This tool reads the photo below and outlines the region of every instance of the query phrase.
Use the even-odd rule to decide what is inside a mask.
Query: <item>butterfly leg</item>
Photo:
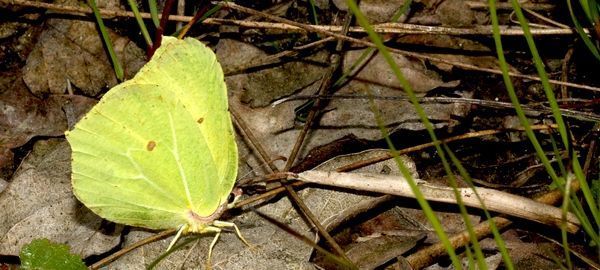
[[[166,251],[168,252],[168,251],[172,249],[172,248],[180,238],[183,232],[187,231],[187,225],[181,225],[177,232],[176,236],[173,239],[169,245]]]
[[[208,226],[207,231],[210,231],[215,232],[215,236],[209,247],[208,255],[206,263],[206,267],[207,269],[211,269],[212,265],[211,260],[212,256],[212,252],[214,247],[218,241],[219,238],[221,233],[221,229],[216,227],[209,227]]]
[[[236,225],[235,223],[216,220],[214,221],[213,222],[213,226],[221,228],[227,227],[232,228],[234,228],[236,232],[236,234],[244,244],[245,244],[249,247],[252,247],[249,243],[242,235],[239,229]]]

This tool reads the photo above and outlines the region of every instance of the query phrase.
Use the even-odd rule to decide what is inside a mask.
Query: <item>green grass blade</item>
[[[589,13],[590,21],[593,25],[596,25],[598,23],[599,19],[598,4],[596,0],[589,0],[588,3],[588,9],[587,9]]]
[[[148,3],[151,16],[151,18],[156,28],[159,28],[160,24],[160,21],[158,15],[158,11],[157,4],[156,0],[149,0]]]
[[[502,257],[505,264],[505,268],[510,270],[514,269],[514,265],[511,258],[508,250],[505,243],[502,238],[494,220],[490,212],[484,207],[482,209],[486,218],[489,223],[494,240],[497,245]],[[478,193],[470,177],[468,177],[468,173],[457,158],[449,148],[447,152],[449,156],[452,160],[458,170],[460,174],[463,178],[472,189],[475,195],[481,204],[484,205],[483,200]],[[476,251],[480,251],[479,246],[477,242]],[[469,235],[470,238],[475,238],[474,232],[473,235]],[[477,239],[471,239],[471,242],[477,241]],[[443,147],[448,147],[445,143]]]
[[[123,81],[124,77],[124,72],[119,60],[116,54],[112,45],[112,42],[109,35],[107,30],[103,22],[101,15],[97,6],[95,0],[87,0],[88,5],[89,5],[93,12],[98,25],[99,30],[100,30],[103,41],[106,47],[113,66],[114,71],[116,76],[119,81]]]
[[[534,62],[539,75],[542,79],[542,83],[548,101],[551,106],[554,118],[559,127],[559,131],[563,144],[567,151],[571,152],[568,136],[569,136],[566,125],[563,120],[553,92],[547,80],[547,75],[534,43],[533,38],[528,28],[528,24],[519,6],[518,0],[511,0],[517,17],[523,28],[528,45],[533,57]],[[590,208],[590,212],[595,221],[596,226],[600,225],[598,210],[584,175],[581,171],[576,153],[573,151],[571,155],[572,161],[572,167],[576,174],[576,178],[579,182],[583,194],[586,202]],[[589,11],[594,23],[598,21],[598,6],[595,0],[588,1]],[[571,204],[579,202],[576,196],[569,196],[570,184],[568,181],[565,194],[566,199],[570,199]],[[578,216],[579,220],[590,219],[583,211],[578,211]],[[563,177],[568,176],[565,168],[561,167]],[[569,256],[568,247],[565,245],[566,252],[565,256]],[[560,184],[559,178],[553,178],[557,184]],[[567,261],[568,267],[572,266],[568,257]],[[568,204],[562,206],[566,208]],[[593,235],[597,235],[595,232]]]
[[[318,15],[317,12],[315,2],[315,0],[309,0],[310,10],[313,22],[312,20],[312,23],[315,25],[319,25]]]
[[[596,226],[600,226],[600,210],[599,206],[593,196],[590,188],[586,178],[580,165],[578,160],[574,160],[572,166],[573,164],[573,170],[579,182],[579,184],[585,200],[589,208],[589,212],[590,212],[595,222]],[[600,228],[597,229],[600,231]]]
[[[489,0],[490,6],[490,16],[492,20],[494,39],[501,69],[507,90],[512,103],[529,139],[534,147],[547,172],[550,176],[555,184],[563,191],[565,198],[563,205],[563,210],[566,214],[567,205],[571,205],[571,210],[575,213],[581,222],[583,229],[589,234],[592,239],[597,237],[596,229],[589,221],[580,205],[577,197],[573,194],[569,196],[570,192],[565,188],[570,188],[570,186],[565,186],[565,181],[557,175],[554,169],[550,164],[539,142],[531,130],[529,123],[522,110],[510,79],[507,74],[508,72],[508,66],[504,57],[499,31],[499,26],[498,19],[495,7],[495,0]],[[552,105],[552,109],[555,120],[559,126],[559,132],[563,146],[571,153],[572,161],[572,167],[575,172],[577,180],[581,183],[582,190],[587,189],[585,178],[579,167],[577,156],[573,149],[569,149],[568,133],[566,125],[562,121],[554,96],[547,82],[547,76],[545,72],[528,27],[527,22],[520,10],[519,4],[513,0],[512,3],[520,23],[524,30],[526,39],[534,59],[533,59],[538,73],[542,79],[542,84],[548,100]],[[565,246],[565,256],[569,256],[569,251],[567,244],[566,233],[563,227],[563,243]],[[564,177],[568,177],[565,167],[561,164],[561,171]],[[592,199],[589,205],[593,208],[597,209]],[[568,267],[572,265],[567,257],[567,261]],[[583,191],[586,201],[590,201],[585,195],[586,191]],[[557,149],[556,143],[554,148]]]
[[[571,18],[575,26],[576,30],[582,39],[585,45],[595,58],[600,61],[600,53],[598,49],[595,45],[594,43],[585,31],[577,18],[574,13],[572,5],[572,0],[567,0],[567,5],[570,15]]]
[[[355,16],[358,22],[367,32],[372,42],[376,44],[380,52],[404,88],[423,123],[432,139],[439,154],[442,159],[445,168],[450,168],[445,157],[435,134],[433,130],[433,126],[428,119],[426,114],[420,104],[410,85],[403,75],[399,68],[393,60],[390,53],[384,45],[382,39],[376,34],[366,18],[359,9],[356,3],[352,0],[347,0],[348,6]],[[396,149],[388,134],[381,117],[376,113],[375,116],[377,123],[387,143],[402,174],[406,179],[414,194],[416,199],[441,241],[449,255],[455,269],[462,269],[461,263],[440,222],[435,215],[432,209],[422,194],[407,168],[404,166],[398,157]],[[373,100],[371,97],[370,102],[374,112],[378,112]]]
[[[563,145],[568,152],[570,144],[568,138],[569,134],[557,102],[542,61],[536,46],[527,21],[520,7],[518,0],[511,0],[513,8],[522,29],[533,59],[534,65],[540,78],[545,94],[550,106],[555,121],[558,126],[559,133],[562,140]]]
[[[493,36],[500,68],[503,74],[503,80],[512,104],[515,108],[516,113],[520,121],[524,128],[526,134],[533,146],[538,156],[542,162],[546,170],[554,181],[558,181],[558,177],[555,172],[546,156],[544,151],[535,135],[519,101],[510,77],[508,75],[509,72],[508,65],[503,52],[503,47],[500,34],[499,23],[496,7],[496,0],[487,0],[490,8],[490,16],[492,23]]]
[[[128,0],[128,3],[140,28],[142,34],[146,43],[147,47],[152,47],[153,43],[149,33],[146,27],[142,17],[139,11],[137,6],[137,2],[134,0]]]

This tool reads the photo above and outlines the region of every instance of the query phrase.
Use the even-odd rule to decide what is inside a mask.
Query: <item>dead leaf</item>
[[[391,0],[387,1],[377,0],[363,0],[359,2],[359,8],[365,16],[369,21],[371,23],[378,23],[389,22],[393,16],[404,4],[406,0]],[[333,4],[339,9],[344,11],[348,11],[348,7],[345,0],[332,0]]]
[[[403,93],[403,88],[385,59],[381,54],[377,53],[367,62],[357,74],[353,76],[353,81],[356,85],[355,88],[362,88],[366,87],[373,91],[382,88],[386,88],[395,89],[398,93]],[[408,58],[399,54],[391,53],[393,59],[405,78],[409,83],[415,93],[422,94],[439,87],[455,87],[457,83],[445,83],[436,72],[427,69],[421,61]],[[344,72],[349,72],[350,68],[356,63],[359,58],[366,50],[352,50],[345,53],[343,64],[343,68]]]
[[[461,0],[443,0],[437,8],[435,13],[444,26],[459,27],[463,28],[472,26],[475,21],[475,17],[474,13],[470,8],[465,1]]]
[[[25,159],[4,192],[0,193],[0,225],[0,254],[17,256],[22,246],[37,238],[46,238],[55,242],[69,244],[71,251],[84,257],[101,254],[118,245],[121,226],[108,230],[102,228],[103,221],[77,201],[72,192],[70,176],[70,147],[64,139],[51,139],[46,141],[39,141],[35,143],[33,150]]]
[[[57,95],[50,96],[45,99],[41,99],[34,96],[30,93],[20,79],[15,79],[10,87],[0,93],[0,113],[4,116],[0,118],[0,148],[13,148],[18,147],[26,143],[32,138],[36,136],[62,136],[69,126],[65,113],[67,109],[71,111],[78,116],[86,112],[96,101],[92,99],[81,96]]]
[[[416,246],[418,242],[422,237],[418,235],[416,236],[402,236],[384,235],[378,234],[378,237],[374,237],[366,241],[358,242],[353,244],[348,247],[347,255],[350,260],[356,262],[359,269],[374,269],[399,256]]]
[[[33,50],[27,59],[24,69],[23,79],[31,91],[37,96],[48,94],[64,94],[69,82],[88,96],[97,96],[103,89],[112,87],[118,83],[111,63],[105,50],[95,23],[77,20],[53,18],[47,21],[46,26]],[[145,62],[144,52],[127,38],[119,36],[113,32],[109,31],[116,53],[124,69],[126,78],[131,78]]]
[[[266,106],[273,101],[282,97],[288,96],[310,85],[321,78],[327,65],[327,58],[328,54],[324,51],[320,51],[308,57],[282,63],[272,64],[276,67],[270,67],[265,68],[245,74],[231,76],[227,79],[228,85],[235,84],[242,87],[243,91],[241,98],[242,102],[248,104],[252,107],[261,107]],[[268,57],[266,53],[251,45],[237,41],[228,39],[224,39],[219,42],[217,53],[219,59],[223,59],[223,69],[229,70],[249,62],[253,60]]]

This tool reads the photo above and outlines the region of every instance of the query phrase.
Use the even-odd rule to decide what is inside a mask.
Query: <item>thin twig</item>
[[[156,241],[164,239],[174,234],[176,232],[175,228],[170,230],[166,230],[147,238],[145,238],[118,251],[113,253],[99,261],[90,266],[89,269],[96,270],[94,269],[99,269],[104,266],[114,261],[120,257],[128,253],[137,248]]]
[[[514,104],[507,102],[497,101],[466,98],[442,97],[424,97],[419,99],[419,103],[464,103],[499,109],[514,109]],[[321,96],[322,99],[364,99],[387,100],[409,100],[408,96],[374,96],[374,97],[363,95],[335,95]],[[600,115],[590,112],[577,111],[565,108],[560,108],[561,114],[567,117],[573,118],[584,121],[600,122]],[[523,105],[522,106],[525,113],[528,117],[538,117],[541,115],[553,113],[550,108],[540,103],[539,104]],[[273,106],[292,100],[312,99],[316,97],[315,95],[297,95],[289,97],[283,98],[273,103]],[[568,102],[572,102],[572,99],[563,99]]]
[[[556,4],[546,3],[535,3],[528,1],[519,1],[522,8],[526,8],[532,10],[536,10],[547,11],[552,10],[556,8]],[[489,5],[487,1],[465,1],[465,2],[469,8],[474,9],[482,9],[486,10],[489,9]],[[511,2],[496,2],[496,10],[512,10],[513,7]]]
[[[299,51],[319,46],[321,44],[335,40],[333,37],[328,37],[314,42],[309,43],[302,46],[295,47],[291,50],[287,50],[271,55],[254,60],[242,65],[229,68],[225,69],[224,72],[225,76],[235,75],[252,68],[256,68],[262,66],[276,63],[280,58],[285,57],[290,57],[296,55]]]

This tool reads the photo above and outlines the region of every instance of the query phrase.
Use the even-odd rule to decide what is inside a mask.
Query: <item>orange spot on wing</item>
[[[146,144],[146,148],[148,151],[152,151],[156,146],[156,142],[154,141],[149,141],[147,145]]]

